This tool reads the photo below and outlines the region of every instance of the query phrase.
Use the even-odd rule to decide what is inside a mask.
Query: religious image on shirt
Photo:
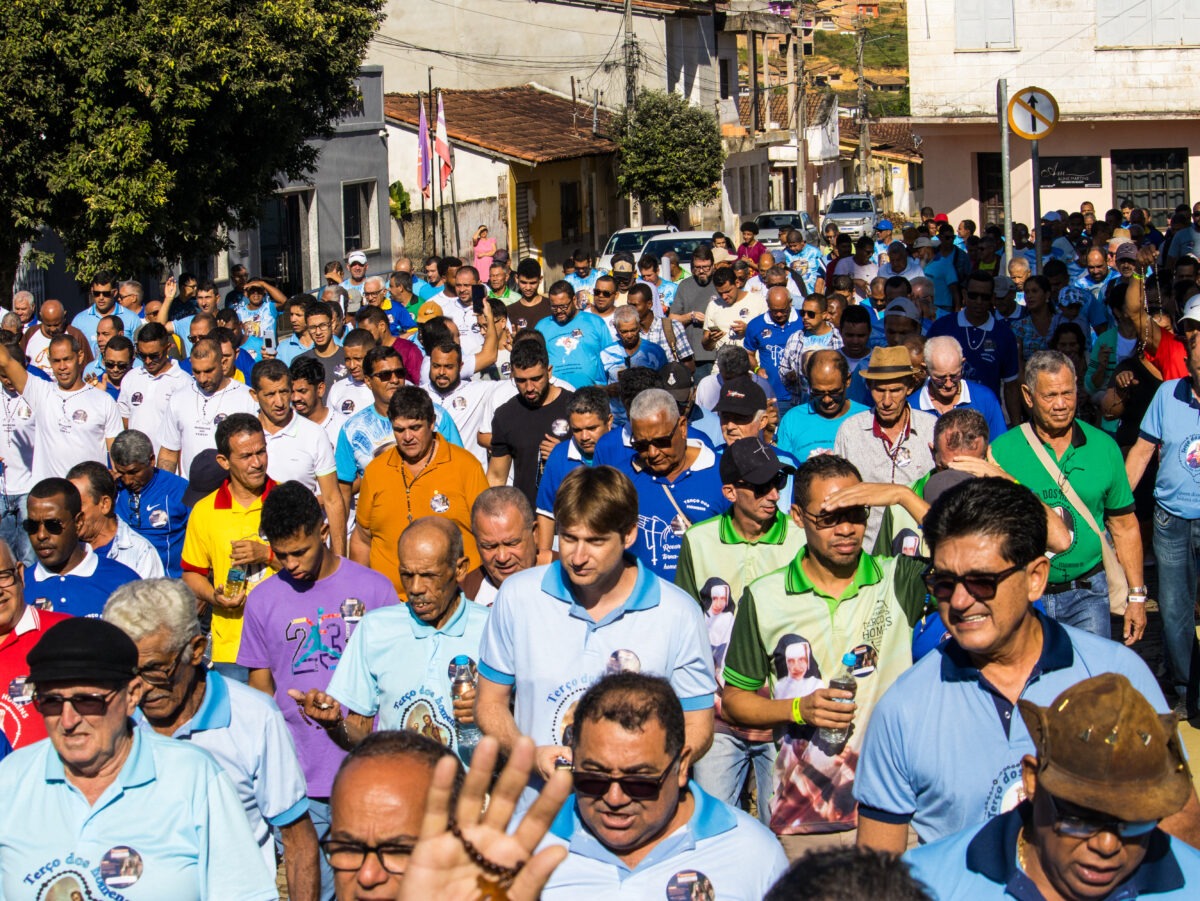
[[[141,855],[135,850],[126,846],[116,846],[104,854],[99,865],[100,878],[108,888],[117,890],[130,887],[141,878],[144,866]]]
[[[411,731],[433,740],[447,747],[451,746],[454,733],[454,729],[443,720],[438,718],[432,703],[426,700],[420,700],[410,706],[404,715],[404,727],[407,731]],[[444,716],[446,711],[441,711]]]
[[[700,592],[700,602],[706,618],[706,624],[716,672],[722,673],[732,631],[736,607],[729,584],[717,576],[706,581]]]
[[[854,774],[859,754],[857,745],[852,748],[849,742],[834,748],[822,741],[816,726],[789,725],[781,740],[775,766],[773,796],[770,805],[770,829],[780,834],[808,831],[803,828],[806,824],[821,824],[819,831],[830,831],[831,826],[853,827],[856,821],[856,807],[852,792]],[[772,655],[775,699],[790,699],[804,697],[825,686],[809,640],[799,635],[787,634],[780,639]]]
[[[1181,466],[1186,471],[1196,480],[1200,481],[1200,435],[1192,435],[1182,442],[1178,453]]]
[[[685,870],[674,874],[670,879],[666,888],[666,901],[715,901],[717,896],[713,884],[705,874],[697,870]]]
[[[96,897],[89,891],[73,876],[65,876],[55,881],[47,887],[43,885],[47,890],[44,895],[36,896],[45,901],[89,901]]]
[[[591,683],[591,677],[582,677],[573,679],[552,693],[552,697],[558,696],[559,700],[552,721],[552,734],[558,737],[558,744],[568,747],[573,745],[573,730],[575,713],[577,705]],[[629,649],[617,649],[610,654],[606,662],[604,673],[597,677],[625,672],[641,673],[641,662],[637,654]]]

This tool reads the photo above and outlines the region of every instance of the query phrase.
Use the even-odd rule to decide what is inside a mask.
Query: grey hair
[[[144,289],[141,283],[135,280],[128,280],[120,283],[119,287],[129,289],[135,293],[139,302],[144,302]]]
[[[115,436],[110,451],[110,455],[115,466],[127,466],[150,461],[154,456],[153,445],[149,437],[142,432],[134,429],[128,429]]]
[[[23,331],[23,326],[18,315],[13,312],[6,312],[0,322],[0,326],[6,330],[15,332],[19,335]]]
[[[1009,262],[1007,268],[1011,272],[1014,266],[1018,269],[1023,269],[1027,272],[1030,272],[1032,268],[1027,258],[1023,256],[1014,256]]]
[[[932,362],[933,358],[940,354],[953,355],[960,363],[963,359],[963,351],[960,342],[952,336],[933,336],[926,341],[925,352],[927,362]]]
[[[735,344],[727,344],[716,351],[715,358],[715,366],[723,378],[727,379],[749,374],[751,370],[749,353],[742,347]]]
[[[626,305],[617,308],[613,315],[613,320],[615,325],[630,324],[636,324],[640,323],[640,318],[636,310],[631,306]]]
[[[471,511],[471,525],[474,532],[477,521],[484,518],[495,518],[501,516],[510,509],[516,509],[520,514],[525,527],[531,530],[535,524],[535,514],[527,497],[521,489],[508,485],[489,488],[477,496]]]
[[[1076,378],[1075,366],[1068,356],[1057,350],[1044,350],[1033,353],[1026,362],[1024,381],[1025,385],[1031,393],[1036,390],[1037,380],[1040,374],[1054,374],[1066,368],[1070,371],[1072,378]]]
[[[371,282],[375,282],[376,286],[375,290],[380,290],[384,288],[384,281],[382,277],[378,276],[369,276],[364,280],[363,285],[364,292],[367,289]]]
[[[133,641],[137,642],[154,633],[165,630],[170,634],[172,647],[180,648],[202,632],[197,615],[196,597],[182,580],[159,578],[138,580],[124,584],[115,590],[104,607],[103,618],[126,632]]]
[[[930,278],[923,276],[918,276],[910,279],[910,288],[915,289],[919,287],[927,287],[931,292],[935,290],[934,282]]]
[[[27,299],[32,307],[36,310],[37,306],[36,300],[32,292],[25,290],[21,290],[14,293],[12,299],[14,304],[19,299]]]
[[[680,414],[680,408],[674,397],[663,388],[650,388],[638,394],[629,406],[629,421],[653,419],[661,417],[669,421],[674,421],[678,419]]]

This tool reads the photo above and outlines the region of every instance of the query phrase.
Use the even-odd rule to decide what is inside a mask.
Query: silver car
[[[843,193],[835,197],[824,214],[821,230],[822,234],[830,224],[836,225],[840,234],[849,234],[854,239],[866,234],[873,234],[875,224],[879,218],[874,199],[870,194]]]
[[[779,237],[779,229],[784,228],[795,229],[802,232],[808,244],[819,245],[820,233],[807,212],[792,210],[778,210],[761,213],[753,219],[759,230],[758,240],[772,253],[782,249]]]

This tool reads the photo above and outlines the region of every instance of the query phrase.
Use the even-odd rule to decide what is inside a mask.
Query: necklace
[[[967,319],[967,324],[965,330],[965,336],[968,348],[973,351],[979,350],[982,346],[986,339],[987,333],[981,326],[974,326]],[[971,330],[973,329],[980,331],[980,338],[977,344],[971,341]]]
[[[1017,854],[1017,863],[1022,872],[1028,874],[1025,854],[1028,844],[1025,838],[1023,827],[1018,834],[1017,844],[1016,848]]]

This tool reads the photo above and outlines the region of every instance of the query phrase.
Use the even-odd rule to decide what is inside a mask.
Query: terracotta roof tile
[[[903,120],[872,120],[870,125],[871,147],[883,150],[892,150],[915,157],[921,157],[921,153],[915,142],[911,124]],[[860,137],[859,121],[851,117],[840,117],[839,122],[839,134],[841,139],[853,144],[858,144]]]
[[[527,85],[481,90],[447,90],[442,92],[448,133],[452,143],[473,146],[535,164],[615,152],[617,145],[608,137],[612,115],[601,108],[598,117],[598,135],[592,135],[592,107],[580,100],[573,109],[570,99]],[[416,127],[420,123],[416,94],[386,94],[385,99],[385,118]],[[434,103],[432,115],[427,111],[431,133],[436,123],[436,107]]]
[[[786,93],[775,93],[770,96],[770,112],[767,116],[766,94],[759,99],[765,126],[772,122],[777,123],[780,128],[786,128],[790,119]],[[806,95],[806,114],[808,123],[812,126],[826,118],[833,95],[831,93],[810,91]],[[748,95],[738,98],[739,119],[742,125],[749,128],[751,116],[751,99]]]

